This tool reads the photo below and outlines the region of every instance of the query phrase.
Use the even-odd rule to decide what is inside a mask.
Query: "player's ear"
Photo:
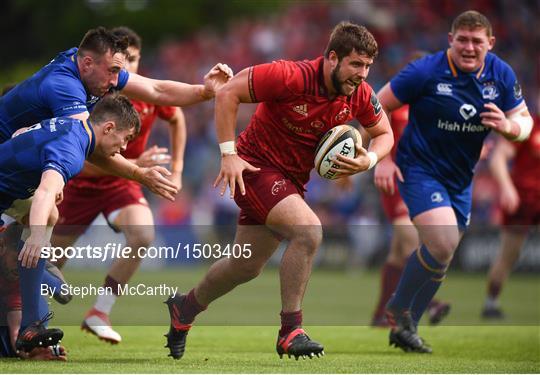
[[[93,63],[93,59],[91,56],[87,55],[84,55],[82,59],[82,65],[85,70],[90,68],[91,67]]]
[[[496,40],[496,38],[494,36],[490,36],[492,37],[489,37],[488,42],[488,50],[494,49],[493,48],[495,44]]]
[[[115,121],[107,121],[103,126],[103,133],[105,134],[109,134],[115,130],[116,126],[114,122]]]
[[[339,63],[339,59],[336,52],[333,50],[332,50],[329,52],[328,59],[330,61],[330,65],[333,70]]]
[[[453,34],[450,32],[449,32],[447,37],[448,39],[448,43],[451,45],[453,41]]]

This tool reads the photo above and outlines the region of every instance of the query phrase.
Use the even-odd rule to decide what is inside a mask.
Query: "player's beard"
[[[348,96],[353,95],[354,91],[349,95],[344,91],[343,86],[345,85],[345,81],[340,80],[340,74],[341,62],[338,62],[337,66],[332,70],[331,75],[331,80],[334,90],[340,95]]]

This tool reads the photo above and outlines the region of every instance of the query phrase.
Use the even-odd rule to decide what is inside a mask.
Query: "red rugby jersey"
[[[260,103],[248,126],[239,136],[237,146],[239,155],[246,160],[255,164],[275,167],[287,176],[302,189],[309,179],[309,174],[314,165],[315,150],[318,142],[325,133],[333,127],[346,123],[355,118],[365,127],[371,127],[378,123],[382,115],[381,107],[370,85],[364,81],[351,96],[338,96],[332,100],[328,98],[323,76],[323,56],[311,61],[277,61],[252,67],[249,71],[249,88],[252,101]]]
[[[521,143],[512,143],[516,149],[516,155],[514,159],[514,163],[512,168],[511,175],[513,181],[517,189],[526,193],[536,195],[540,198],[540,118],[537,116],[529,139]]]
[[[138,113],[140,118],[141,124],[140,132],[135,139],[128,143],[126,150],[120,153],[126,158],[133,159],[138,158],[144,151],[147,144],[151,129],[157,117],[166,120],[170,119],[175,115],[176,107],[164,106],[159,106],[141,101],[132,99],[131,102]],[[89,188],[106,189],[123,183],[124,179],[116,176],[88,176],[80,175],[68,182],[73,186],[79,188]]]

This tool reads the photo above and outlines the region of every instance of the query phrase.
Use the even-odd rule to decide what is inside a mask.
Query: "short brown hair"
[[[324,56],[328,59],[330,51],[334,50],[340,60],[341,60],[355,50],[359,54],[364,54],[374,59],[378,53],[378,46],[376,41],[372,34],[363,26],[348,22],[342,22],[336,25],[331,34],[330,39],[325,51]]]
[[[140,131],[140,121],[139,116],[130,101],[126,96],[115,93],[104,96],[98,101],[91,113],[89,117],[90,122],[98,124],[113,120],[115,122],[117,130],[135,129],[135,135]]]
[[[128,47],[132,47],[137,49],[140,50],[142,49],[142,40],[141,38],[135,31],[128,27],[124,26],[118,26],[120,27],[116,27],[111,30],[114,36],[119,37],[119,38],[123,37],[127,37],[128,41]]]
[[[113,55],[116,53],[121,53],[127,56],[128,38],[125,36],[115,36],[112,31],[100,26],[87,32],[83,38],[79,46],[79,54],[83,54],[88,52],[92,52],[100,56],[105,55],[109,50]]]
[[[451,28],[452,35],[459,29],[466,28],[471,30],[481,28],[485,28],[488,37],[491,37],[493,33],[491,24],[486,16],[477,11],[473,10],[469,10],[462,13],[454,19]]]

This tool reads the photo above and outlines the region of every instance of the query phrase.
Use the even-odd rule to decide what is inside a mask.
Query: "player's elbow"
[[[221,105],[228,104],[235,104],[233,103],[239,104],[240,101],[238,95],[236,94],[233,86],[229,84],[227,84],[217,90],[215,97],[216,103],[216,105],[221,104]]]

